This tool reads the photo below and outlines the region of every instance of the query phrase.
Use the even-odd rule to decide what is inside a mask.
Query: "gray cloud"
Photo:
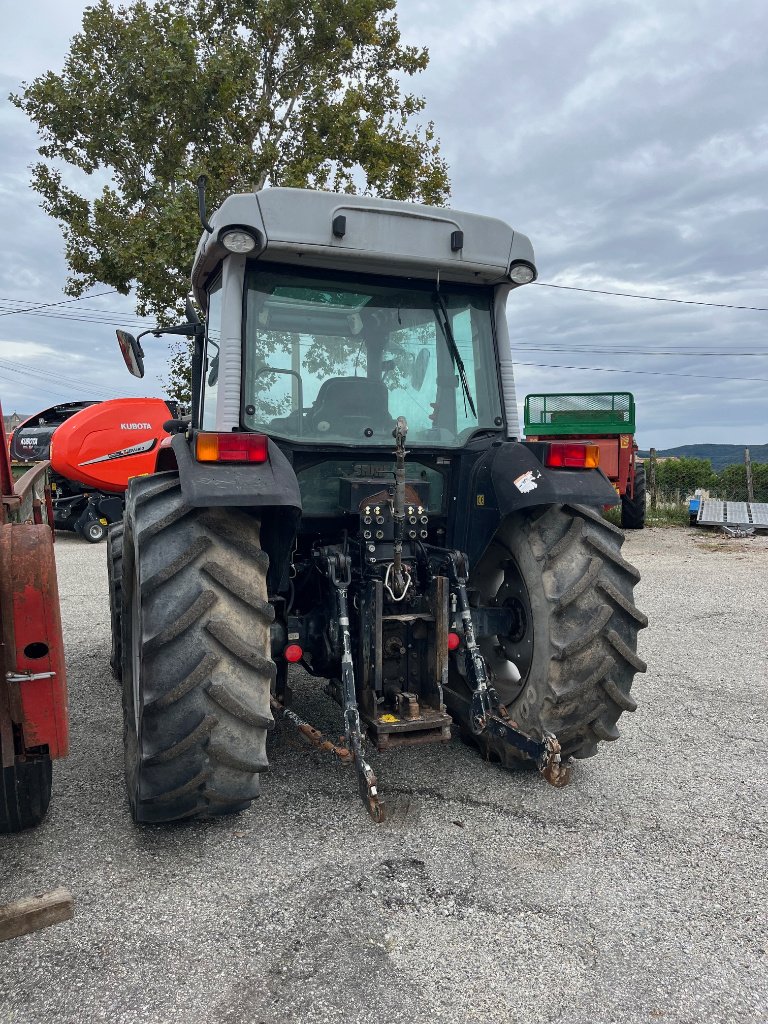
[[[678,3],[595,0],[544,0],[523,5],[501,0],[401,0],[399,14],[405,40],[430,47],[429,71],[406,86],[425,95],[451,167],[455,207],[499,216],[533,238],[542,281],[602,289],[768,307],[768,199],[765,188],[768,142],[768,37],[763,4],[724,5],[713,0],[682,0]],[[698,441],[765,443],[768,378],[767,314],[637,301],[531,287],[512,293],[509,310],[510,334],[517,359],[518,393],[541,390],[632,390],[639,402],[640,443],[661,447]],[[66,275],[58,229],[43,216],[27,186],[27,166],[34,158],[35,135],[20,113],[6,106],[0,112],[0,212],[7,237],[14,239],[14,260],[0,267],[0,295],[56,302]],[[111,328],[64,321],[0,317],[0,361],[2,339],[49,345],[61,356],[28,355],[30,364],[90,374],[89,381],[139,394],[113,351]],[[8,29],[19,43],[4,64],[8,88],[60,64],[85,5],[79,0],[40,3],[34,35],[24,13],[7,12]],[[111,295],[87,304],[133,314],[131,304]],[[29,379],[21,404],[46,404]],[[528,363],[607,368],[618,372],[549,368]],[[762,382],[716,380],[717,376],[764,378]],[[675,355],[646,355],[653,348]],[[4,397],[11,386],[0,377]],[[160,386],[153,377],[144,391]],[[83,356],[76,367],[71,352]]]

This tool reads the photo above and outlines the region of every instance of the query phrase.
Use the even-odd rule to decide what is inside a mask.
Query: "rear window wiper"
[[[472,412],[473,416],[477,419],[477,414],[467,380],[464,364],[457,346],[450,323],[447,310],[442,295],[438,291],[433,293],[432,302],[433,308],[437,322],[440,327],[446,341],[454,367],[458,372],[464,397]]]

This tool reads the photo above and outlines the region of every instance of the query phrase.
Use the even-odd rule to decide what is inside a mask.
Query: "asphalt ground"
[[[408,749],[371,758],[397,812],[391,822],[376,827],[361,808],[352,774],[281,726],[273,737],[262,797],[249,811],[232,818],[172,827],[136,828],[130,821],[123,790],[119,698],[108,667],[109,639],[105,549],[65,535],[56,542],[70,684],[73,753],[56,767],[50,816],[38,830],[0,840],[0,902],[64,886],[73,891],[74,920],[0,944],[0,1022],[254,1022],[518,1022],[522,1024],[761,1022],[768,1019],[768,938],[766,934],[766,691],[768,684],[768,538],[721,541],[684,528],[629,534],[624,554],[644,572],[637,599],[652,623],[641,635],[641,653],[650,666],[632,690],[640,709],[620,719],[622,738],[575,768],[572,785],[555,791],[533,772],[507,773],[462,744]],[[297,709],[331,734],[341,732],[341,714],[307,677],[296,677]]]

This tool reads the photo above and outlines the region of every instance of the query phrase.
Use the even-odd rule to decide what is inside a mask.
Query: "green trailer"
[[[636,427],[636,407],[633,395],[627,392],[560,393],[530,394],[525,398],[524,415],[525,434],[528,441],[547,440],[556,437],[562,440],[591,444],[599,448],[599,467],[613,484],[621,500],[621,522],[624,529],[643,529],[645,522],[646,486],[644,465],[635,458],[638,448],[634,438]]]

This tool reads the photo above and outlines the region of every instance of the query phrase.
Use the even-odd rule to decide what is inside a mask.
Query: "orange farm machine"
[[[122,520],[125,492],[129,479],[154,471],[158,449],[163,438],[170,440],[161,427],[174,414],[177,407],[158,398],[122,398],[96,403],[67,403],[47,409],[21,424],[11,437],[10,454],[14,461],[28,464],[50,459],[53,515],[56,528],[74,531],[93,544],[105,538],[108,524]]]

